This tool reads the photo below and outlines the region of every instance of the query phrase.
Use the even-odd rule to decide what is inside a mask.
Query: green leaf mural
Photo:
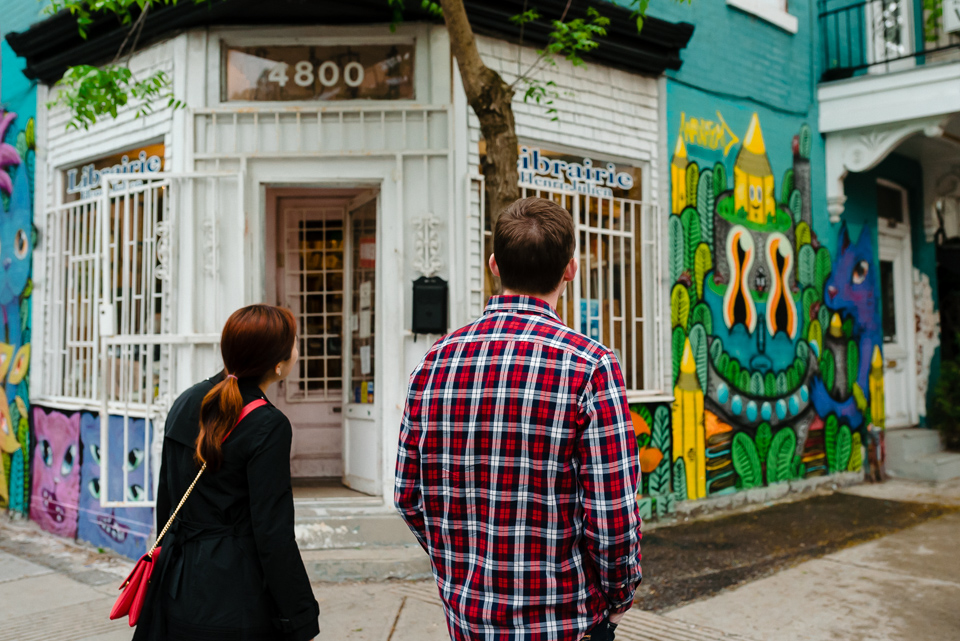
[[[762,474],[760,462],[755,445],[748,435],[739,431],[733,438],[732,449],[732,459],[734,468],[740,478],[741,488],[746,489],[757,487],[762,484]]]
[[[801,299],[802,315],[802,324],[804,327],[808,326],[811,321],[811,310],[814,304],[820,301],[820,298],[816,291],[813,287],[806,287],[803,291]]]
[[[758,371],[754,371],[750,378],[749,393],[754,396],[759,396],[763,395],[764,391],[763,375]]]
[[[638,498],[637,504],[640,520],[649,520],[653,518],[653,499],[649,497]]]
[[[716,368],[718,360],[723,352],[723,348],[721,340],[718,338],[714,338],[710,344],[709,351],[711,359]],[[709,330],[708,333],[709,336]]]
[[[712,254],[714,241],[713,234],[713,228],[715,200],[715,193],[713,183],[713,173],[710,169],[706,169],[701,172],[697,190],[697,209],[700,221],[701,231],[701,241],[707,243]]]
[[[687,167],[686,172],[686,186],[687,202],[688,206],[696,208],[697,204],[697,196],[699,177],[699,168],[696,162],[690,162]]]
[[[846,318],[842,323],[841,330],[844,337],[851,338],[853,331],[853,318]]]
[[[673,329],[671,346],[672,350],[673,378],[674,384],[678,378],[681,360],[684,348],[686,337],[684,329],[678,326]]]
[[[852,440],[849,428],[845,425],[841,425],[838,431],[836,441],[836,466],[833,472],[841,472],[847,469],[851,457],[852,445]]]
[[[671,493],[671,470],[669,460],[669,456],[667,453],[658,466],[649,474],[648,483],[648,491],[651,496],[662,496]]]
[[[737,386],[740,390],[744,392],[748,392],[750,384],[750,374],[746,369],[742,369],[739,374],[737,381]]]
[[[788,384],[787,377],[785,372],[779,372],[776,377],[776,396],[785,396],[788,392],[790,388]]]
[[[714,166],[713,172],[714,190],[715,198],[718,199],[723,192],[727,190],[727,181],[726,168],[719,160]]]
[[[829,327],[830,315],[829,311],[825,305],[820,308],[818,315],[818,320],[821,328],[825,327]]]
[[[815,258],[816,254],[811,244],[806,244],[799,247],[798,255],[797,278],[801,285],[806,286],[810,286],[814,284],[815,280]]]
[[[820,247],[817,252],[815,263],[815,280],[814,285],[817,292],[823,293],[825,283],[829,276],[831,271],[831,259],[829,251],[824,247]]]
[[[820,361],[820,372],[824,385],[828,392],[830,392],[834,389],[836,368],[833,352],[827,349]]]
[[[696,324],[691,327],[689,337],[691,345],[691,350],[696,363],[697,376],[702,390],[707,390],[708,360],[707,332],[702,324]]]
[[[698,298],[699,300],[703,300],[704,281],[706,277],[707,272],[711,270],[713,266],[711,249],[705,242],[701,242],[697,247],[695,252],[693,276]]]
[[[806,362],[809,356],[809,345],[803,341],[797,342],[795,353],[796,357],[802,361]]]
[[[765,396],[770,397],[776,397],[776,380],[775,375],[771,372],[767,372],[764,378],[764,390]]]
[[[832,414],[826,418],[824,428],[825,450],[828,466],[828,470],[833,473],[837,468],[837,441],[839,425],[836,415]]]
[[[727,367],[727,378],[735,385],[739,385],[739,377],[741,369],[739,362],[735,359],[731,359]]]
[[[852,449],[849,463],[847,467],[848,471],[860,471],[862,468],[862,445],[860,433],[854,433],[852,437]]]
[[[758,455],[761,461],[766,461],[772,441],[772,432],[770,424],[765,421],[758,426],[755,439]]]
[[[681,284],[675,284],[671,292],[671,326],[686,328],[688,325],[690,310],[690,300],[689,293],[686,287]]]
[[[678,215],[671,215],[668,222],[669,250],[669,262],[670,268],[669,272],[670,282],[675,283],[683,272],[685,256],[684,251],[684,232],[683,225]]]
[[[798,374],[795,366],[791,366],[787,371],[786,375],[789,390],[794,390],[799,386],[800,382],[800,378]]]
[[[681,221],[684,232],[684,247],[685,251],[684,262],[684,269],[693,274],[695,259],[697,248],[700,243],[700,219],[696,209],[688,206],[681,214]]]
[[[715,365],[718,373],[722,376],[729,379],[727,375],[729,369],[729,365],[730,359],[727,353],[722,352],[719,357]]]
[[[809,245],[813,239],[809,225],[805,222],[799,222],[796,226],[795,230],[796,246],[797,254],[800,250],[804,245]]]
[[[794,221],[798,223],[801,222],[802,207],[802,196],[800,190],[794,189],[789,196],[788,207],[793,215]]]
[[[813,136],[811,129],[807,124],[803,124],[800,129],[799,134],[799,153],[802,158],[809,160],[812,152]]]
[[[677,501],[682,501],[688,499],[684,458],[682,456],[674,461],[673,466],[673,483],[674,495]]]
[[[808,330],[807,339],[809,343],[815,343],[820,354],[823,353],[823,339],[820,321],[812,321],[809,326]]]
[[[859,369],[859,349],[857,343],[851,339],[847,345],[847,389],[852,391],[854,385],[857,381],[857,376]]]
[[[796,446],[796,436],[791,427],[783,427],[773,437],[767,459],[767,479],[769,484],[791,480],[793,473],[793,465]]]
[[[651,432],[651,444],[663,453],[664,457],[663,461],[668,461],[671,450],[670,445],[671,436],[670,419],[670,411],[666,405],[660,405],[655,409]]]
[[[807,371],[808,365],[808,360],[804,359],[796,358],[791,368],[798,380],[797,385],[799,385],[799,381],[804,379]]]
[[[696,304],[691,312],[690,321],[689,319],[690,325],[698,323],[703,324],[708,336],[713,333],[713,321],[712,314],[709,307],[704,302],[700,302]]]
[[[791,168],[785,171],[781,184],[780,203],[783,204],[788,204],[790,200],[790,196],[795,187],[795,183],[794,170]]]

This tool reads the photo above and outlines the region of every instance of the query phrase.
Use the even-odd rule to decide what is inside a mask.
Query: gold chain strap
[[[197,475],[186,491],[173,513],[169,518],[166,524],[157,537],[153,545],[147,554],[148,558],[152,559],[153,554],[164,536],[173,523],[177,515],[194,488],[200,477],[206,469],[206,463],[204,463]]]

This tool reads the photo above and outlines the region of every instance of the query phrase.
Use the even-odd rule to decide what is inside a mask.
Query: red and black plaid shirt
[[[637,450],[620,367],[612,351],[565,326],[553,310],[540,299],[521,296],[493,297],[480,319],[435,343],[412,375],[400,436],[395,492],[396,506],[431,558],[452,638],[459,640],[577,640],[606,615],[630,604],[640,579],[640,520],[636,502],[639,473]]]

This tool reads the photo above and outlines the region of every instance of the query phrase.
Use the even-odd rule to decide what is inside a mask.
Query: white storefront
[[[466,101],[444,27],[410,22],[391,32],[384,26],[216,28],[192,29],[140,51],[130,64],[137,73],[164,70],[185,109],[159,109],[137,119],[135,106],[86,130],[67,129],[67,113],[39,107],[34,312],[32,402],[48,408],[149,419],[156,431],[176,394],[220,368],[217,340],[224,320],[238,307],[258,301],[288,306],[298,315],[302,364],[270,397],[293,421],[292,473],[297,480],[336,479],[369,499],[347,491],[336,500],[372,511],[391,511],[397,437],[409,373],[436,337],[412,334],[413,282],[422,275],[437,275],[449,283],[448,328],[459,327],[480,315],[490,286],[486,281],[479,127]],[[556,119],[541,106],[515,102],[518,132],[528,162],[535,152],[551,169],[528,166],[523,191],[556,198],[576,215],[583,275],[566,295],[560,312],[619,351],[632,401],[664,400],[668,391],[665,329],[669,323],[660,273],[665,256],[665,217],[657,215],[662,82],[653,78],[592,64],[583,70],[562,61],[543,76],[557,83]],[[493,38],[477,37],[483,57],[507,78],[536,53]],[[324,505],[309,489],[298,493],[300,510]],[[102,419],[104,448],[119,423]],[[104,504],[131,505],[126,497],[103,496]],[[40,105],[51,99],[51,89],[41,84]]]

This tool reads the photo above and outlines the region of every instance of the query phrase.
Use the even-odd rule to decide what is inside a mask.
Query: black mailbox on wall
[[[414,334],[443,334],[447,332],[447,311],[448,285],[446,281],[439,277],[429,277],[423,276],[414,281],[413,288],[413,313],[412,330]]]

